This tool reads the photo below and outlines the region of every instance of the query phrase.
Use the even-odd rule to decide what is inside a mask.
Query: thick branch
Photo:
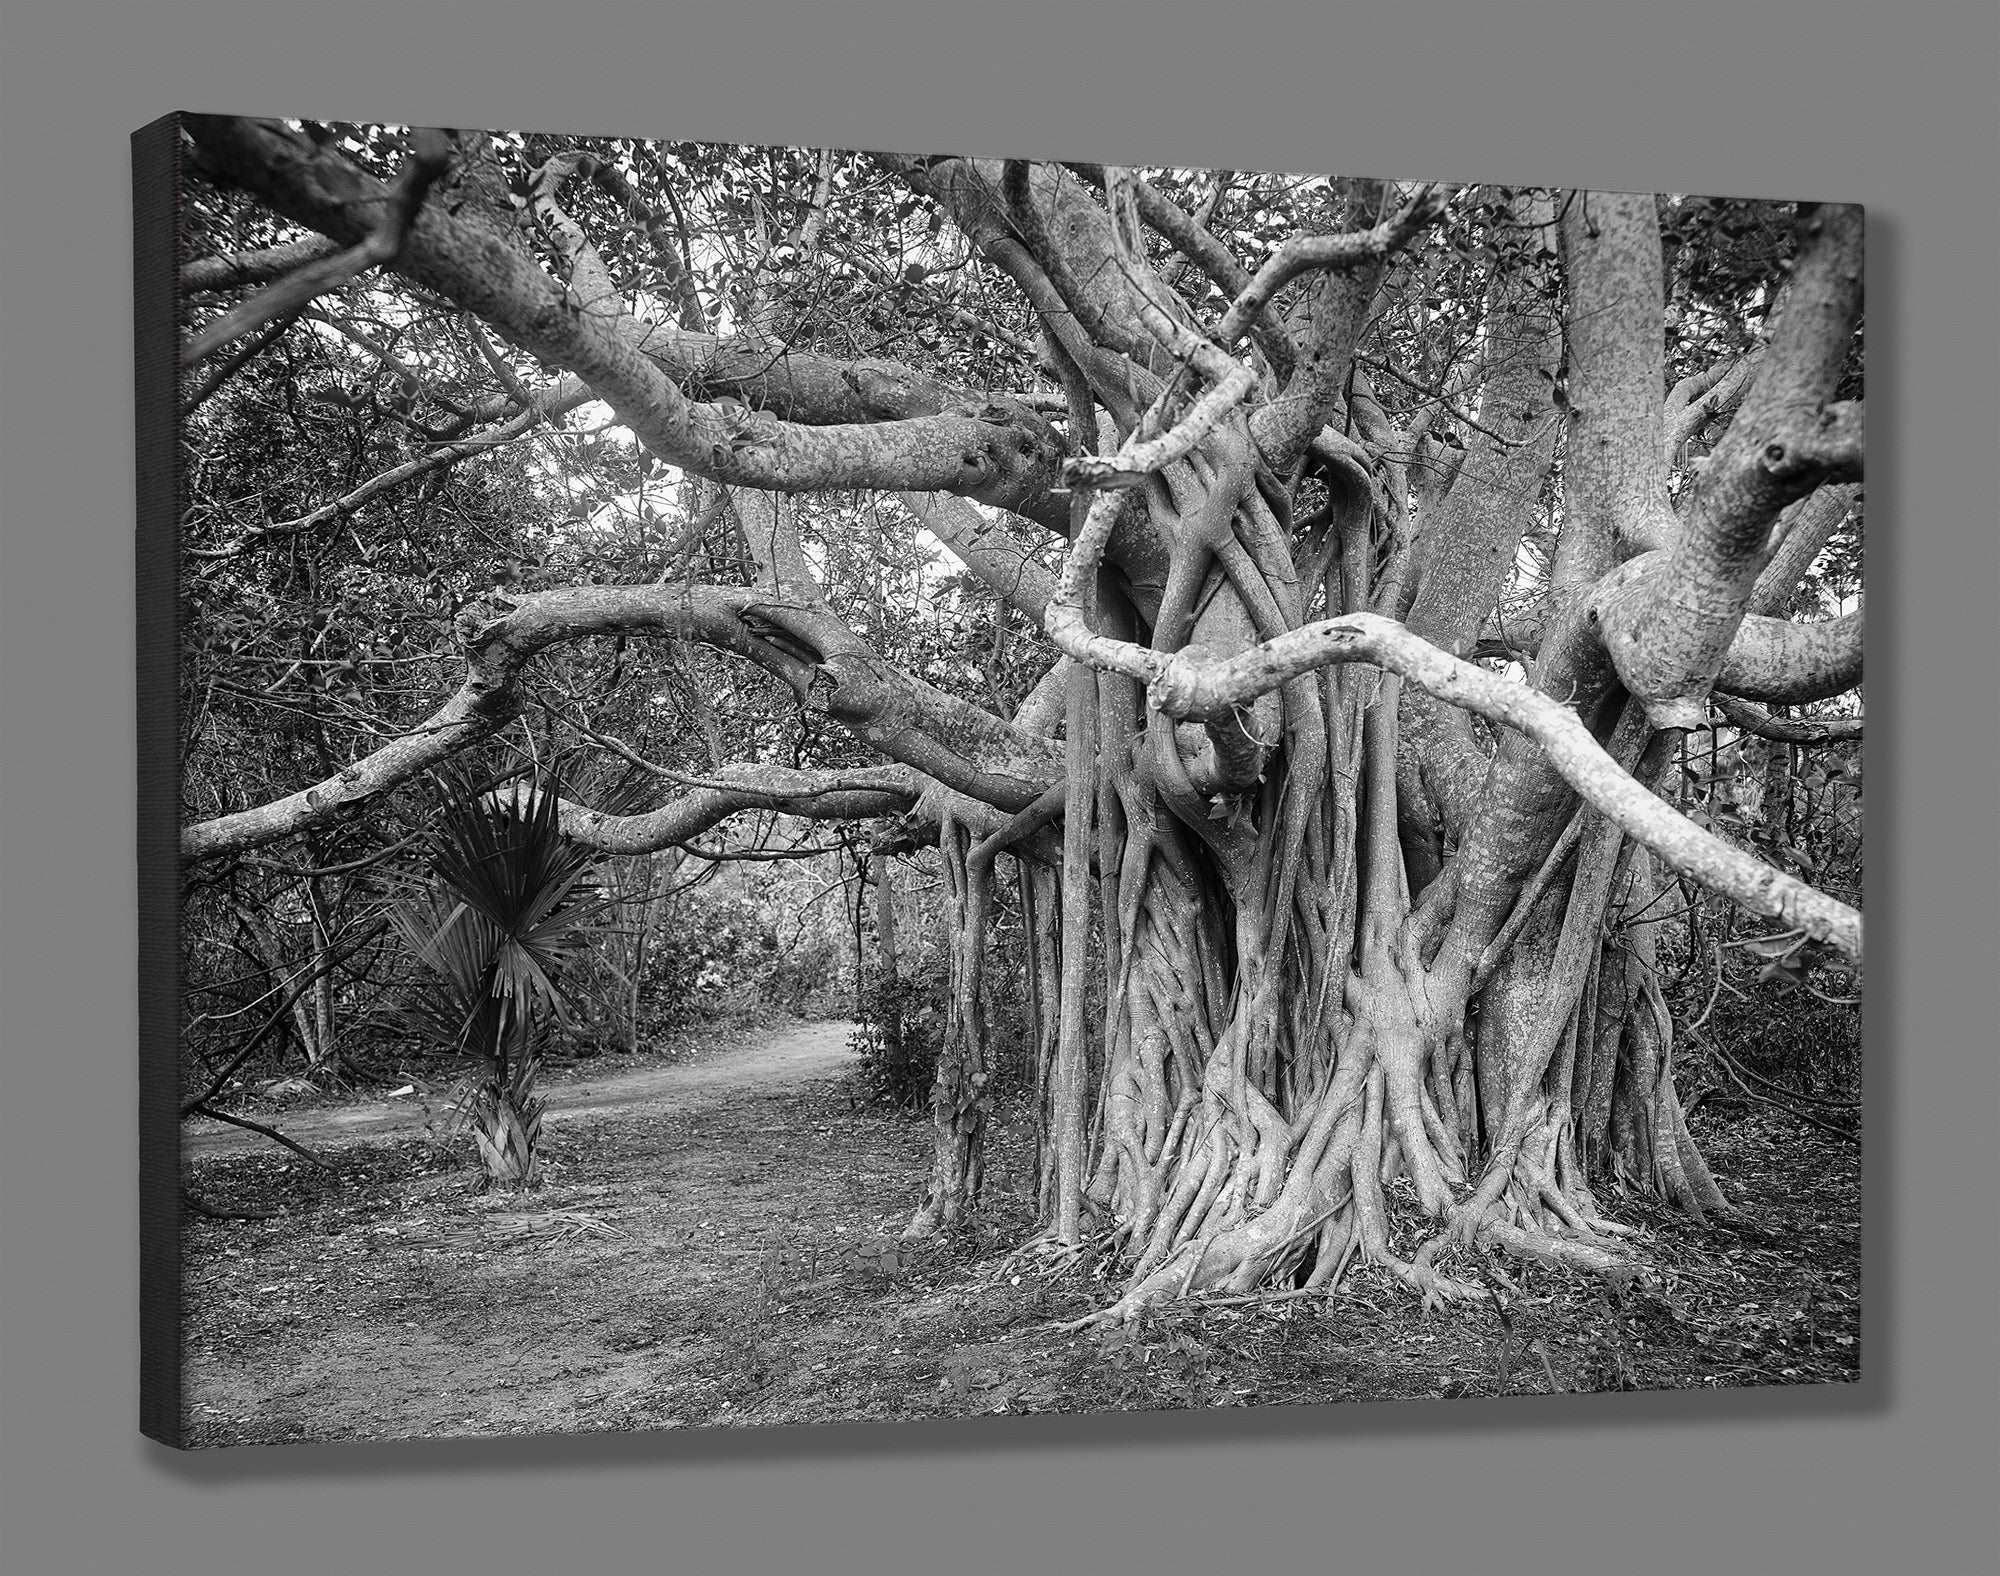
[[[1141,218],[1199,269],[1208,280],[1233,300],[1251,285],[1251,275],[1213,233],[1144,179],[1135,178],[1131,186]],[[1263,311],[1248,332],[1280,378],[1290,376],[1297,355],[1283,328]],[[1107,172],[1103,165],[1071,163],[1068,167],[1082,177],[1109,192]]]
[[[1694,487],[1676,540],[1647,567],[1644,587],[1622,587],[1597,602],[1607,648],[1629,690],[1643,701],[1655,726],[1700,726],[1702,702],[1735,638],[1759,576],[1772,554],[1772,527],[1786,506],[1825,482],[1859,478],[1862,418],[1858,405],[1831,402],[1862,305],[1862,215],[1856,208],[1830,207],[1814,211],[1803,221],[1804,243],[1773,337],[1741,409]]]
[[[1774,615],[1781,611],[1834,534],[1859,505],[1861,486],[1850,483],[1823,487],[1785,509],[1772,533],[1777,547],[1754,585],[1747,608],[1748,615]]]
[[[1678,814],[1616,765],[1574,711],[1530,687],[1448,655],[1391,620],[1362,612],[1303,626],[1232,657],[1217,659],[1186,651],[1168,655],[1102,636],[1068,637],[1052,607],[1049,632],[1073,657],[1127,674],[1148,685],[1148,703],[1177,719],[1215,721],[1297,676],[1337,662],[1365,661],[1381,666],[1448,702],[1516,730],[1537,742],[1558,772],[1585,800],[1637,840],[1701,884],[1752,910],[1803,930],[1858,961],[1861,954],[1861,919],[1858,912],[1779,872]]]
[[[1864,611],[1858,608],[1834,618],[1812,623],[1795,623],[1780,619],[1746,617],[1731,644],[1714,689],[1742,699],[1797,704],[1826,699],[1852,689],[1862,681]]]
[[[1778,718],[1749,703],[1716,692],[1710,699],[1727,723],[1742,730],[1774,741],[1809,746],[1860,739],[1864,731],[1864,719],[1860,716],[1817,719]]]
[[[810,820],[853,820],[909,811],[929,783],[910,768],[899,766],[838,771],[802,771],[767,765],[736,765],[711,773],[709,786],[698,788],[653,811],[628,815],[607,814],[567,800],[558,802],[561,832],[579,843],[616,855],[642,854],[681,844],[743,810],[770,810]]]
[[[627,633],[675,634],[706,640],[779,670],[791,666],[749,637],[738,617],[756,593],[703,587],[581,587],[536,593],[489,623],[465,616],[467,670],[459,690],[419,726],[313,786],[259,807],[221,816],[183,829],[181,855],[192,863],[266,844],[330,819],[345,807],[379,795],[440,764],[508,723],[523,706],[518,681],[526,661],[545,648],[596,634]],[[802,685],[805,676],[791,671],[786,675]]]
[[[794,643],[758,635],[788,615],[821,616],[811,609],[777,607],[768,589],[657,585],[565,587],[489,604],[460,615],[468,668],[461,689],[423,724],[310,788],[262,806],[198,823],[182,831],[182,857],[197,862],[267,843],[332,818],[343,809],[400,785],[496,731],[518,714],[524,703],[520,679],[528,660],[543,649],[599,635],[664,635],[696,639],[755,662],[805,695],[823,693],[827,714],[846,725],[861,741],[960,792],[1011,812],[1032,801],[1060,771],[1060,756],[1051,744],[891,667],[851,633],[836,642],[825,625],[814,631],[837,649],[799,655]]]
[[[1629,552],[1668,546],[1679,533],[1667,495],[1661,436],[1664,425],[1663,290],[1660,236],[1653,197],[1581,191],[1570,194],[1562,219],[1561,236],[1569,273],[1570,432],[1564,464],[1565,534],[1580,528]]]
[[[1559,436],[1553,386],[1562,351],[1561,327],[1540,296],[1532,275],[1502,274],[1487,287],[1488,372],[1478,407],[1480,428],[1465,451],[1459,477],[1450,494],[1429,509],[1415,558],[1418,586],[1406,620],[1414,631],[1454,654],[1462,655],[1474,643],[1482,618],[1497,603],[1513,572],[1523,532],[1536,518]],[[1547,227],[1554,221],[1547,197],[1526,193],[1515,198],[1508,211],[1517,223]]]
[[[1145,221],[1199,268],[1209,280],[1232,297],[1240,295],[1251,283],[1251,275],[1213,234],[1144,179],[1139,179],[1133,185],[1139,211]],[[1068,167],[1103,190],[1107,185],[1107,172],[1103,165],[1073,162]]]
[[[1055,578],[1002,523],[988,519],[970,504],[951,496],[905,492],[896,495],[921,526],[933,533],[968,570],[1017,611],[1039,626],[1056,588]]]
[[[290,273],[304,265],[329,257],[339,250],[338,243],[319,235],[302,240],[241,253],[217,255],[193,260],[181,268],[177,285],[182,296],[217,292],[266,283]]]
[[[1212,337],[1225,349],[1234,345],[1283,286],[1304,273],[1318,269],[1346,269],[1374,263],[1391,256],[1441,216],[1450,195],[1446,187],[1433,183],[1419,186],[1396,214],[1366,231],[1329,236],[1297,236],[1287,239],[1273,252],[1230,307]]]
[[[789,492],[844,487],[954,491],[1005,507],[1036,509],[1054,481],[1060,446],[1042,417],[1016,402],[990,401],[924,418],[810,427],[759,411],[690,402],[668,374],[646,328],[625,312],[565,291],[526,251],[513,227],[469,202],[455,209],[432,202],[419,211],[394,265],[397,271],[485,319],[517,346],[582,378],[651,451],[669,463],[725,483]],[[367,233],[366,220],[386,198],[382,187],[338,155],[275,123],[193,116],[185,121],[207,164],[293,218],[343,240]]]
[[[800,546],[795,523],[777,497],[748,490],[735,499],[761,587],[773,594],[759,599],[753,612],[817,656],[817,672],[831,683],[825,709],[860,739],[888,756],[914,766],[958,792],[1012,811],[1034,798],[1059,767],[1046,741],[1022,732],[983,709],[892,667],[832,609]]]
[[[1863,674],[1863,609],[1806,625],[1779,618],[1746,615],[1716,677],[1712,692],[1717,696],[1750,697],[1777,703],[1799,704],[1844,693],[1860,682]],[[1505,659],[1530,665],[1539,651],[1545,625],[1546,608],[1532,608],[1520,613],[1489,618],[1469,655],[1478,659]],[[1646,585],[1625,586],[1623,594],[1646,596]],[[1623,583],[1616,580],[1598,594],[1608,596]]]
[[[1351,442],[1329,425],[1340,405],[1352,398],[1355,349],[1371,323],[1371,310],[1389,262],[1386,256],[1341,268],[1324,270],[1303,288],[1301,305],[1290,314],[1297,339],[1297,355],[1277,368],[1284,384],[1280,392],[1251,415],[1251,433],[1262,459],[1273,472],[1285,476],[1310,445],[1331,440]],[[1361,475],[1372,484],[1373,463],[1369,460]],[[1342,484],[1329,474],[1329,486]]]
[[[974,246],[1022,289],[1053,337],[1087,377],[1096,398],[1125,422],[1158,393],[1161,377],[1176,370],[1167,352],[1151,349],[1151,333],[1141,321],[1143,298],[1179,305],[1171,290],[1144,266],[1121,266],[1109,215],[1064,168],[1043,164],[1014,167],[1017,202],[1011,204],[1005,191],[1007,167],[993,161],[888,159],[884,162],[913,187],[939,202]],[[1043,269],[1040,251],[1065,274],[1064,284],[1076,295],[1075,310]],[[1133,348],[1137,357],[1104,351],[1105,342]],[[1023,234],[1023,219],[1034,231],[1032,246]],[[1060,530],[1063,522],[1042,521]]]
[[[224,345],[276,320],[293,318],[317,297],[372,267],[391,261],[397,255],[429,188],[444,172],[450,161],[450,145],[441,132],[426,130],[412,134],[412,155],[393,186],[383,191],[359,238],[344,251],[306,261],[255,296],[207,324],[188,339],[181,353],[181,366],[189,368]]]

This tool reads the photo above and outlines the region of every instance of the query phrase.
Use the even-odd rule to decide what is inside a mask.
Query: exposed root
[[[1595,1274],[1622,1287],[1627,1286],[1639,1275],[1639,1265],[1629,1257],[1602,1246],[1513,1225],[1499,1220],[1486,1220],[1479,1228],[1479,1239],[1492,1242],[1521,1257],[1536,1258],[1554,1264]]]
[[[1445,1275],[1420,1262],[1399,1260],[1392,1255],[1378,1261],[1384,1269],[1419,1292],[1427,1309],[1433,1309],[1448,1303],[1474,1300],[1485,1294],[1481,1285]]]
[[[1120,1324],[1163,1302],[1330,1294],[1356,1264],[1376,1266],[1432,1306],[1484,1296],[1483,1285],[1444,1269],[1448,1249],[1485,1247],[1618,1280],[1633,1276],[1632,1229],[1604,1218],[1588,1184],[1608,1167],[1703,1219],[1728,1208],[1690,1139],[1672,1085],[1671,1036],[1647,930],[1608,931],[1611,890],[1625,873],[1618,914],[1649,912],[1652,868],[1594,811],[1542,829],[1532,814],[1490,820],[1474,859],[1419,878],[1406,845],[1442,813],[1423,777],[1400,777],[1401,680],[1355,669],[1288,681],[1236,713],[1176,722],[1124,667],[1092,674],[1085,656],[1067,684],[1059,1031],[1048,1070],[1051,1176],[1041,1194],[1051,1233],[1025,1250],[1054,1274],[1098,1250],[1119,1256],[1129,1275],[1115,1302],[1060,1329]],[[1339,554],[1301,583],[1289,541],[1259,503],[1247,430],[1232,416],[1146,482],[1142,499],[1170,549],[1165,582],[1151,611],[1092,570],[1113,518],[1100,498],[1076,524],[1064,585],[1084,635],[1174,653],[1239,649],[1301,628],[1309,600],[1356,609],[1396,604],[1409,563],[1376,558],[1374,499],[1336,533]],[[973,855],[950,823],[939,836],[961,929],[954,937],[953,1032],[964,1026],[960,1079],[934,1100],[940,1167],[908,1236],[946,1228],[976,1194],[984,1026],[976,1009],[990,852]],[[1627,707],[1611,753],[1628,770],[1645,741],[1644,711]],[[1392,1247],[1391,1189],[1424,1224],[1414,1254]],[[1101,969],[1105,1017],[1094,1031],[1083,1022],[1090,969]]]
[[[1637,1270],[1632,1258],[1611,1239],[1636,1237],[1634,1230],[1603,1219],[1587,1191],[1568,1189],[1557,1179],[1562,1121],[1552,1113],[1545,1112],[1524,1123],[1525,1136],[1501,1147],[1472,1195],[1449,1212],[1446,1230],[1417,1255],[1420,1262],[1446,1239],[1467,1246],[1488,1242],[1520,1257],[1532,1258],[1628,1283]]]
[[[1031,1275],[1044,1280],[1056,1280],[1069,1273],[1085,1269],[1111,1252],[1116,1242],[1116,1232],[1106,1232],[1071,1243],[1064,1243],[1052,1232],[1042,1232],[1002,1257],[991,1283],[995,1285],[1015,1274]]]

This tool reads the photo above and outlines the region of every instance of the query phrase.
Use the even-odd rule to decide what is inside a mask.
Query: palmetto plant
[[[527,1188],[539,1182],[538,1145],[542,1104],[536,1086],[543,1049],[553,1028],[568,1021],[571,1008],[564,977],[583,952],[605,899],[586,879],[599,856],[562,836],[557,794],[518,787],[485,794],[461,778],[447,784],[447,805],[430,839],[429,870],[389,907],[390,920],[423,969],[423,984],[394,1014],[396,1028],[433,1046],[468,1057],[475,1064],[458,1087],[457,1112],[476,1137],[489,1185]]]

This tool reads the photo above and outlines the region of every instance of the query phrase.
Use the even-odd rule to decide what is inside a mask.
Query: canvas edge
[[[136,476],[135,558],[136,684],[138,765],[136,838],[138,947],[140,1432],[174,1448],[185,1448],[182,1318],[178,895],[177,577],[180,474],[177,436],[177,230],[181,176],[179,115],[169,114],[132,133]]]

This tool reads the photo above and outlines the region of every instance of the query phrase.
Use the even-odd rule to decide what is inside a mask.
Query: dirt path
[[[347,1124],[317,1167],[268,1142],[201,1156],[189,1171],[193,1191],[244,1216],[186,1217],[183,1274],[185,1409],[190,1441],[200,1446],[795,1424],[1547,1392],[1852,1382],[1859,1375],[1859,1155],[1849,1146],[1802,1144],[1788,1116],[1695,1114],[1697,1137],[1778,1231],[1769,1244],[1742,1239],[1724,1255],[1713,1232],[1659,1209],[1640,1216],[1662,1279],[1612,1303],[1596,1278],[1543,1266],[1506,1305],[1510,1328],[1483,1307],[1433,1314],[1384,1270],[1356,1268],[1360,1291],[1332,1309],[1301,1299],[1195,1304],[1107,1335],[1051,1331],[1105,1305],[1114,1288],[1088,1265],[1008,1252],[1035,1235],[1036,1147],[1029,1101],[1002,1103],[988,1122],[985,1197],[971,1230],[913,1245],[899,1241],[933,1162],[929,1120],[852,1104],[830,1073],[844,1063],[840,1024],[755,1036],[694,1066],[568,1084],[553,1117],[597,1114],[549,1134],[548,1180],[530,1195],[484,1191],[467,1147]]]
[[[648,1068],[604,1077],[544,1086],[545,1122],[559,1122],[580,1117],[653,1113],[704,1104],[731,1092],[745,1090],[775,1091],[844,1073],[856,1059],[848,1040],[854,1026],[846,1021],[827,1021],[760,1033],[741,1045],[695,1063]],[[339,1106],[298,1108],[266,1120],[290,1137],[310,1148],[421,1133],[445,1115],[448,1108],[440,1092],[426,1096]],[[183,1125],[183,1152],[195,1156],[269,1147],[269,1139],[242,1129],[198,1117]]]

